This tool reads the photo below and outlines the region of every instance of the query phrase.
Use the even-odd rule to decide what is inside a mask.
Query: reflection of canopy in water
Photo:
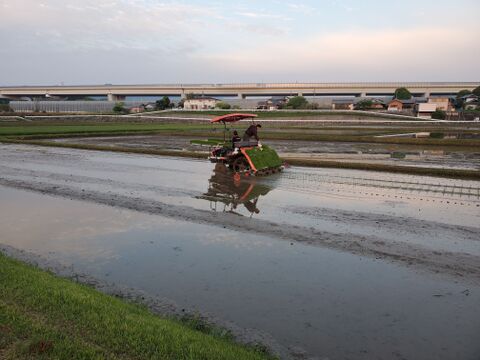
[[[231,198],[232,195],[239,203],[251,200],[257,198],[261,196],[265,196],[270,190],[267,186],[250,183],[243,183],[238,187],[233,187],[228,185],[224,183],[219,183],[211,180],[210,187],[207,192],[203,196],[215,197],[219,200],[226,197]]]
[[[214,172],[209,181],[209,187],[207,192],[202,195],[197,197],[198,198],[215,202],[220,202],[228,206],[232,205],[235,209],[236,205],[242,204],[247,208],[249,212],[258,212],[256,204],[260,196],[264,196],[272,189],[264,184],[257,183],[257,179],[253,177],[246,179],[235,179],[233,174],[223,165],[216,167]]]

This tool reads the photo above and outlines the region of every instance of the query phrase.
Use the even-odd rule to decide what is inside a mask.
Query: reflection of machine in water
[[[257,183],[258,179],[254,177],[241,177],[238,173],[234,174],[228,170],[224,164],[217,163],[215,167],[214,172],[209,181],[209,187],[207,192],[198,198],[210,201],[212,210],[217,211],[217,203],[224,203],[223,211],[238,214],[238,206],[242,205],[247,209],[251,217],[255,213],[259,213],[260,211],[257,206],[260,196],[264,196],[272,189],[265,185]]]

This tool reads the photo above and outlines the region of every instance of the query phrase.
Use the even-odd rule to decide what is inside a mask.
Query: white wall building
[[[187,110],[203,110],[214,109],[219,100],[214,98],[208,97],[200,97],[202,98],[197,98],[185,100],[184,105],[184,109]]]

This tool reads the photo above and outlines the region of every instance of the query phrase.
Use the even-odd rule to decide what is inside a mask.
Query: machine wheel
[[[242,157],[239,157],[235,159],[231,165],[231,169],[236,172],[242,173],[246,172],[250,170],[250,167],[246,159]]]

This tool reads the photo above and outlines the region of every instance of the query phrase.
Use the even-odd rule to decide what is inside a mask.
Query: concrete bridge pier
[[[125,96],[116,95],[112,93],[108,93],[107,96],[108,101],[121,101],[125,100]]]
[[[238,93],[237,96],[239,99],[244,99],[247,97],[242,93]]]

